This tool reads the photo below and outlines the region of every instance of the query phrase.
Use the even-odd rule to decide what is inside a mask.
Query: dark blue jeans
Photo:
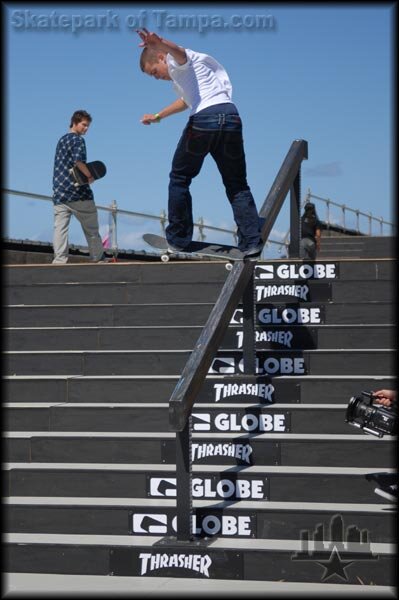
[[[200,171],[206,156],[209,152],[215,161],[222,178],[228,199],[231,204],[238,231],[238,247],[243,251],[261,243],[258,211],[246,179],[246,168],[241,119],[233,103],[225,103],[206,108],[190,118],[183,132],[174,155],[170,174],[168,214],[169,223],[166,229],[167,240],[173,246],[183,248],[189,244],[193,235],[192,199],[189,188],[192,180]]]

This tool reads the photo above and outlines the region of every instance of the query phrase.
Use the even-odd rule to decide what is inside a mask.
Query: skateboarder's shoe
[[[172,253],[174,252],[178,253],[183,252],[190,252],[190,250],[173,245],[168,242],[168,246],[167,251]]]
[[[255,246],[251,247],[248,249],[242,252],[243,256],[246,258],[255,258],[260,256],[262,252],[264,244],[263,245],[263,242]]]

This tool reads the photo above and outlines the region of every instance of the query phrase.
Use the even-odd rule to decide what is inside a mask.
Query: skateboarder
[[[206,155],[210,153],[216,163],[222,178],[238,230],[238,246],[245,256],[259,256],[263,246],[261,238],[258,212],[246,178],[246,166],[242,134],[242,123],[236,107],[232,101],[232,87],[225,69],[211,56],[183,48],[144,29],[137,31],[142,40],[140,46],[144,47],[139,61],[143,72],[158,79],[173,81],[175,89],[180,97],[173,103],[154,114],[144,114],[141,120],[144,125],[156,123],[169,116],[190,108],[190,116],[173,157],[169,186],[167,239],[171,250],[181,251],[191,242],[193,234],[192,200],[189,188],[192,180],[200,171]]]
[[[91,115],[82,109],[74,112],[71,118],[69,133],[62,136],[57,144],[54,163],[53,184],[54,224],[54,234],[53,239],[54,255],[53,264],[67,264],[69,247],[68,236],[69,225],[72,214],[78,219],[81,225],[87,241],[91,258],[95,262],[105,260],[103,247],[99,231],[98,215],[90,185],[94,180],[86,166],[86,146],[83,137],[87,132],[92,120]],[[76,165],[88,178],[88,184],[76,188],[69,170]]]

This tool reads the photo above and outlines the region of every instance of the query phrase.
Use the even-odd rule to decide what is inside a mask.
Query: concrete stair
[[[322,234],[321,249],[318,255],[318,259],[335,258],[384,258],[396,256],[396,239],[392,236],[345,235],[334,235],[324,231]]]
[[[312,265],[286,260],[261,262],[256,266],[257,342],[258,371],[253,377],[242,374],[242,308],[238,306],[193,411],[193,508],[196,539],[190,546],[175,541],[176,491],[175,434],[169,431],[168,400],[228,274],[221,262],[136,263],[5,266],[4,388],[3,421],[6,573],[77,576],[142,579],[172,578],[254,583],[339,584],[342,590],[363,585],[385,590],[394,585],[396,507],[373,492],[383,476],[394,472],[394,438],[369,436],[345,423],[345,410],[350,397],[366,390],[395,386],[394,300],[396,261],[388,258],[321,260]]]

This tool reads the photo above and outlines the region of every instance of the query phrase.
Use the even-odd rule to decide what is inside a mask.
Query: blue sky
[[[395,4],[231,4],[110,4],[5,3],[6,129],[7,160],[5,187],[50,196],[55,143],[68,130],[70,115],[79,107],[89,111],[94,119],[86,138],[89,160],[103,160],[109,169],[106,177],[92,186],[97,204],[108,205],[115,199],[119,208],[158,215],[167,207],[168,176],[173,153],[189,113],[179,113],[154,126],[143,126],[139,120],[144,113],[158,111],[176,99],[171,83],[152,79],[141,72],[138,63],[141,50],[135,27],[140,24],[183,46],[212,55],[226,67],[233,85],[233,98],[243,119],[248,181],[259,209],[293,140],[301,138],[309,142],[309,159],[302,167],[302,194],[309,188],[315,194],[394,221],[392,169],[393,87],[393,28]],[[217,170],[210,156],[192,185],[194,216],[216,226],[233,228],[232,214]],[[13,197],[7,203],[6,236],[52,241],[52,204]],[[151,224],[120,219],[119,247],[143,248],[140,237]],[[276,235],[288,231],[287,215],[283,212],[276,225]],[[71,242],[82,243],[80,227],[71,227]],[[102,231],[106,226],[107,216],[104,212],[100,219]]]

